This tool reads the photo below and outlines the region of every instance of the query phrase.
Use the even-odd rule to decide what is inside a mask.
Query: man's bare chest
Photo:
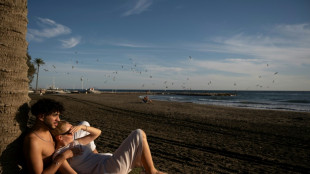
[[[48,142],[41,144],[43,145],[42,148],[42,155],[43,159],[48,157],[52,156],[55,150],[55,147],[54,142]]]
[[[44,145],[42,149],[42,159],[43,157],[44,168],[49,165],[52,161],[52,156],[55,150],[54,143],[50,142],[42,144]]]

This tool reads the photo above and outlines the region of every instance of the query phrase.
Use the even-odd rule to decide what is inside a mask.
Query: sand
[[[159,169],[171,173],[308,173],[310,169],[310,113],[247,109],[185,103],[157,101],[153,101],[153,104],[143,104],[138,96],[145,94],[131,93],[124,94],[76,94],[54,95],[30,95],[32,103],[41,98],[45,97],[54,99],[63,103],[66,109],[62,118],[75,124],[85,119],[93,126],[102,129],[102,135],[95,141],[99,152],[113,152],[129,134],[133,130],[139,128],[146,132],[155,165]]]

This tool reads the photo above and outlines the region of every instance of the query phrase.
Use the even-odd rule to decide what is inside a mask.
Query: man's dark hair
[[[63,113],[64,109],[65,111],[63,104],[52,99],[50,99],[44,98],[39,100],[34,104],[33,104],[31,108],[31,112],[34,116],[38,116],[38,115],[42,114],[46,116],[52,114],[54,112],[58,112]]]

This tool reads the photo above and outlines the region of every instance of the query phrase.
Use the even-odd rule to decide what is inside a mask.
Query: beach
[[[148,140],[156,168],[169,173],[309,173],[310,169],[310,112],[297,112],[239,108],[188,103],[161,101],[154,101],[150,104],[143,103],[139,97],[145,95],[144,93],[104,93],[102,94],[81,94],[41,95],[30,94],[31,104],[43,97],[54,99],[64,104],[66,110],[61,118],[75,124],[85,120],[93,126],[102,130],[101,136],[95,140],[98,151],[105,153],[115,151],[124,139],[129,135],[131,131],[139,128],[144,130],[148,136]],[[30,122],[34,120],[32,116]]]

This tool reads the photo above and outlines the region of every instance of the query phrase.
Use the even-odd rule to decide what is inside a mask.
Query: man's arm
[[[43,169],[43,162],[42,153],[42,149],[38,143],[35,139],[30,137],[26,137],[24,144],[24,153],[26,161],[28,172],[31,173],[37,174],[42,173]]]
[[[63,174],[77,174],[71,167],[67,161],[66,159],[61,166],[60,166],[58,171]]]
[[[73,156],[73,152],[70,150],[67,151],[58,157],[57,160],[52,163],[44,169],[43,159],[42,154],[42,148],[43,148],[40,144],[35,138],[27,137],[26,138],[24,144],[24,152],[27,163],[27,168],[29,173],[38,174],[44,173],[45,174],[52,174],[56,173],[60,166],[65,162],[67,158],[69,158]]]

